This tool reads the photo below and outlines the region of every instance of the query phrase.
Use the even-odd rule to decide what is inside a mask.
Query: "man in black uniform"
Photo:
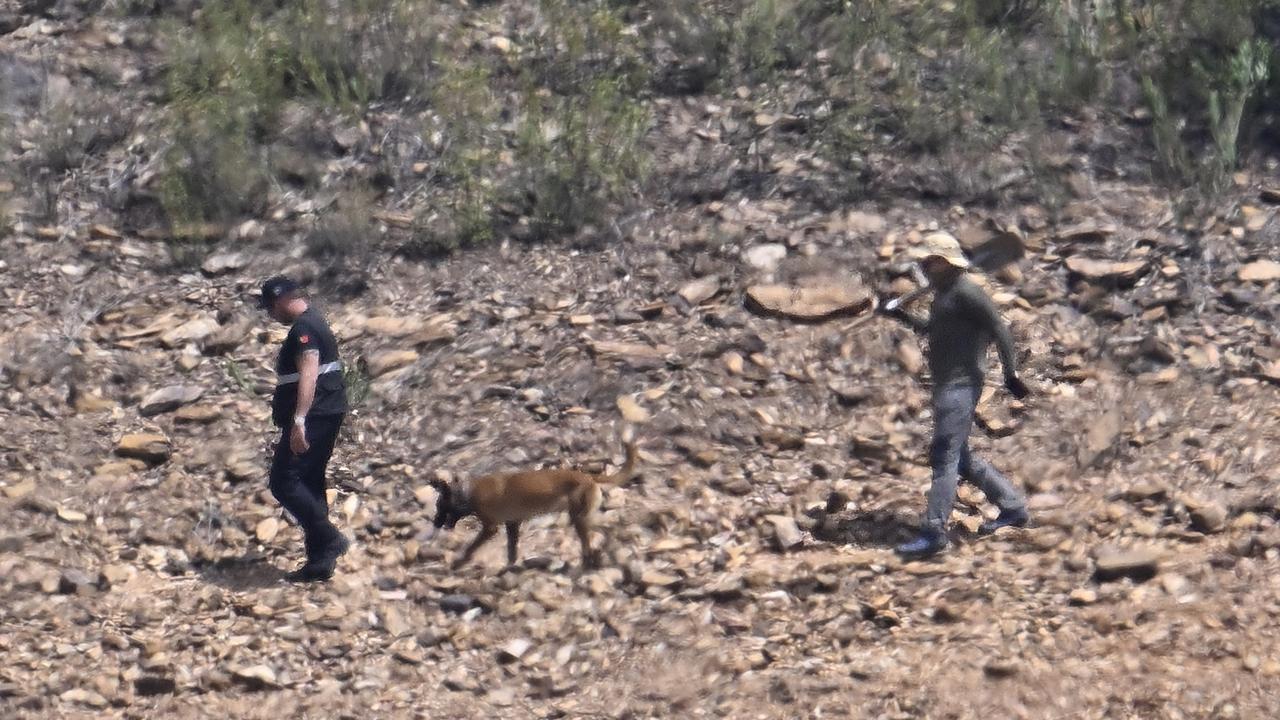
[[[328,519],[325,474],[348,405],[336,340],[326,321],[300,293],[298,285],[288,278],[276,275],[263,283],[260,305],[274,319],[291,327],[276,359],[277,382],[272,401],[273,423],[282,430],[270,471],[270,489],[275,498],[297,520],[304,533],[307,561],[288,579],[303,582],[328,580],[333,575],[337,560],[349,548],[349,542]]]

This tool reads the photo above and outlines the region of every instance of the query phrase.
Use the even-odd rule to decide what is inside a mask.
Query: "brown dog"
[[[584,567],[594,567],[597,563],[590,544],[591,516],[603,499],[599,485],[618,484],[630,480],[636,472],[637,450],[634,441],[627,441],[625,464],[614,474],[602,476],[566,468],[497,474],[448,484],[436,479],[432,483],[439,495],[434,523],[437,528],[452,529],[459,520],[470,515],[478,516],[482,524],[480,533],[453,564],[454,570],[465,564],[482,545],[493,538],[501,524],[506,528],[508,563],[516,564],[520,523],[542,514],[567,511],[582,546]]]

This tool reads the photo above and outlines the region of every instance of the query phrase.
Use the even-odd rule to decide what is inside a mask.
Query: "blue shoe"
[[[983,522],[979,527],[978,531],[979,535],[989,535],[1004,527],[1023,527],[1029,522],[1029,514],[1025,507],[1011,510],[1002,510],[996,519]]]
[[[932,529],[924,529],[917,538],[896,547],[896,553],[906,556],[925,557],[937,554],[947,547],[948,543],[947,537],[943,532]]]

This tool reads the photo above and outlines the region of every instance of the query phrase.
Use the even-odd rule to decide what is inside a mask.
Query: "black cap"
[[[263,309],[270,308],[275,301],[299,289],[299,285],[290,278],[283,276],[274,276],[263,282],[259,299],[259,307]]]

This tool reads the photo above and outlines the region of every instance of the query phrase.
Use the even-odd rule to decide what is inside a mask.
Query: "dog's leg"
[[[486,542],[494,537],[497,532],[497,528],[488,524],[484,524],[479,534],[471,544],[467,548],[461,557],[454,561],[453,565],[453,569],[457,569],[469,561],[475,552]]]
[[[589,569],[595,568],[599,565],[597,559],[591,547],[590,536],[591,523],[589,515],[585,512],[572,515],[571,520],[581,544],[582,548],[583,562],[583,567]]]
[[[520,526],[520,521],[506,522],[507,547],[508,565],[514,565],[517,563],[517,550]]]

